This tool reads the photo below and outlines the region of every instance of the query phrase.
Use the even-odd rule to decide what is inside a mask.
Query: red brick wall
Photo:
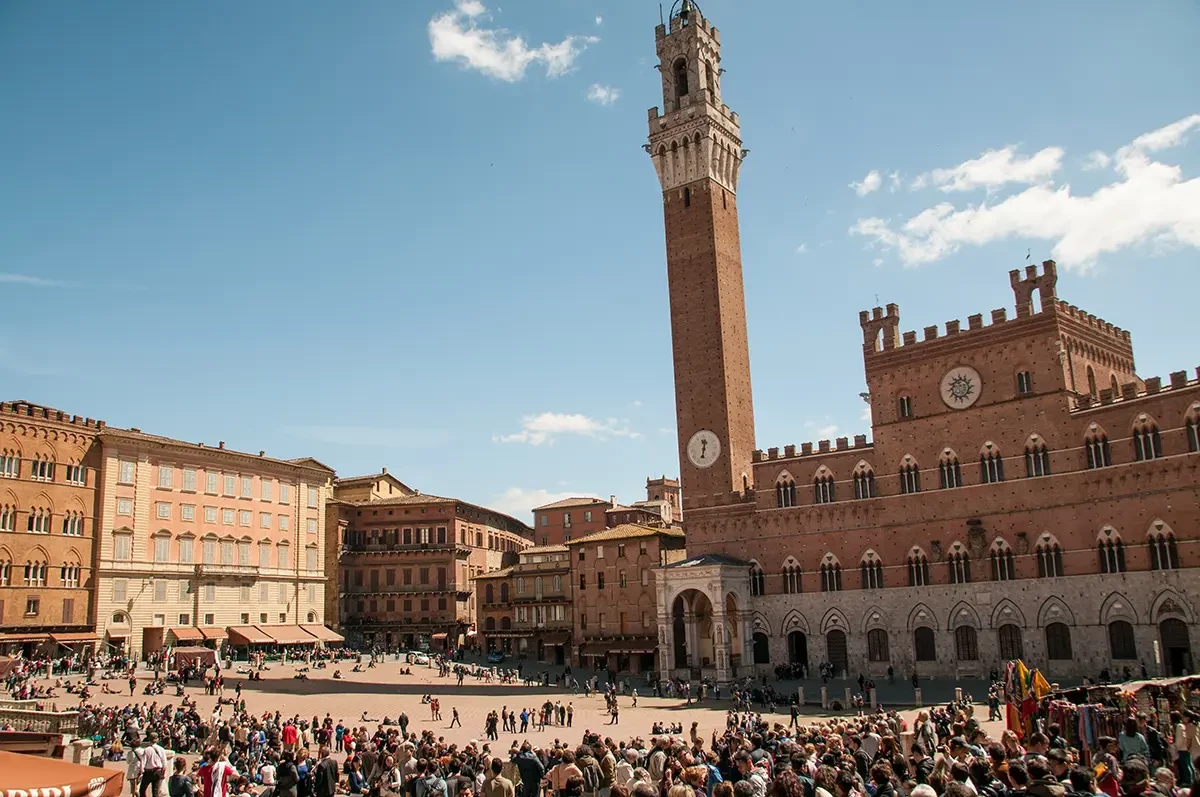
[[[689,496],[725,495],[742,489],[743,474],[751,478],[750,453],[754,447],[754,425],[736,197],[713,181],[706,179],[663,193],[680,458],[685,505]],[[685,448],[692,433],[707,428],[718,435],[723,450],[716,464],[701,471],[689,463]]]

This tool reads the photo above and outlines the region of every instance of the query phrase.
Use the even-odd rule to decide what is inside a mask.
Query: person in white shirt
[[[160,782],[164,779],[167,759],[166,752],[157,742],[157,734],[151,730],[147,735],[147,743],[138,750],[135,754],[139,760],[139,767],[141,774],[139,792],[140,797],[147,797],[147,787],[149,787],[149,797],[157,797]]]

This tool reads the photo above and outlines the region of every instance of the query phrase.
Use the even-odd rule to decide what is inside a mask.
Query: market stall
[[[206,647],[183,647],[173,649],[171,654],[174,659],[174,669],[178,670],[191,665],[203,668],[217,664],[216,651]]]

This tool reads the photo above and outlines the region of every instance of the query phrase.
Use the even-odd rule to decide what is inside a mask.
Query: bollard
[[[901,733],[901,741],[904,758],[908,759],[911,755],[912,746],[914,742],[916,734],[915,731],[905,731]]]
[[[850,687],[846,687],[844,691],[845,692],[844,709],[849,710],[852,706],[852,691]]]
[[[90,739],[81,739],[74,740],[70,744],[70,748],[71,762],[79,765],[89,765],[91,757],[91,751],[94,746],[94,742]]]
[[[963,698],[963,691],[961,687],[955,687],[955,702],[961,702]]]
[[[822,685],[821,692],[821,705],[822,709],[828,709],[829,705],[828,688]]]
[[[914,700],[915,706],[919,708],[923,706],[922,697],[922,689],[918,687],[914,689]]]
[[[873,710],[878,708],[878,704],[877,689],[873,688],[870,691],[870,705]]]
[[[805,700],[804,691],[804,687],[798,687],[798,704],[803,707]]]

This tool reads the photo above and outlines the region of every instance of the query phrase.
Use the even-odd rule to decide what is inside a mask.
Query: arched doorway
[[[935,637],[932,629],[926,626],[922,626],[915,629],[913,633],[915,661],[920,662],[931,662],[937,660],[936,652]]]
[[[715,665],[714,643],[713,606],[707,595],[699,590],[688,589],[678,595],[672,605],[672,626],[674,638],[675,667],[696,669]]]
[[[788,644],[788,653],[789,663],[808,666],[808,660],[807,639],[805,634],[801,631],[793,631],[788,634],[787,640]]]
[[[846,677],[848,673],[848,660],[847,641],[845,633],[839,629],[833,629],[826,634],[827,660],[834,668],[836,678],[840,673],[840,677]]]
[[[757,632],[753,634],[753,652],[755,664],[770,664],[769,640],[766,634],[761,632]]]
[[[1186,674],[1192,671],[1192,665],[1189,633],[1186,624],[1181,620],[1174,618],[1169,618],[1161,621],[1159,625],[1164,664],[1167,676],[1177,676]]]

